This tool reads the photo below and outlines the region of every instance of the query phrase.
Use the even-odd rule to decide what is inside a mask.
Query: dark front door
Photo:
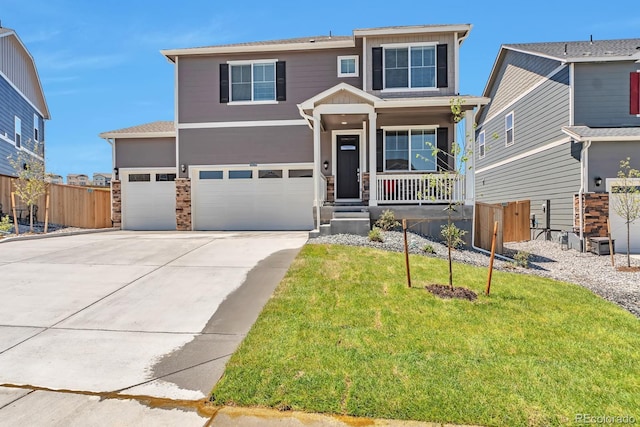
[[[360,197],[359,190],[359,147],[360,143],[358,135],[337,135],[337,175],[336,179],[337,191],[337,199],[356,199]]]

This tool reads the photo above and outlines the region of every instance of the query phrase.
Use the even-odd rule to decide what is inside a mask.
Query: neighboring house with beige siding
[[[67,177],[67,183],[68,185],[79,186],[88,186],[90,183],[89,178],[87,175],[83,174],[68,174]]]
[[[610,198],[616,197],[615,177],[621,160],[631,157],[634,168],[640,167],[640,39],[518,44],[502,45],[484,92],[492,101],[477,115],[476,146],[474,151],[476,200],[489,203],[501,203],[519,200],[530,200],[534,235],[544,236],[567,232],[571,247],[582,248],[588,237],[606,236],[606,219],[610,218],[618,250],[626,249],[622,221],[610,207]],[[637,224],[632,249],[640,252],[640,224]]]
[[[14,30],[0,27],[0,174],[16,176],[16,172],[9,162],[8,157],[16,157],[19,152],[24,152],[36,157],[44,163],[45,131],[45,120],[51,119],[35,63],[33,58]],[[39,146],[38,152],[33,151],[36,142]]]
[[[470,24],[393,27],[355,30],[351,36],[324,36],[161,51],[175,67],[175,121],[158,122],[102,133],[112,146],[116,180],[111,183],[114,193],[114,222],[127,229],[233,230],[311,230],[330,220],[336,210],[355,210],[375,213],[387,206],[443,204],[445,197],[433,189],[449,187],[455,200],[471,202],[472,194],[466,191],[464,176],[444,174],[455,169],[453,160],[447,156],[458,137],[450,106],[451,98],[461,98],[463,114],[472,118],[473,109],[488,102],[487,98],[459,95],[459,47],[471,30]],[[425,174],[438,184],[425,189]],[[442,151],[434,157],[433,147]]]

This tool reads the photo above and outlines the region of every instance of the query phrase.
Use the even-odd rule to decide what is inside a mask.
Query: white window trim
[[[486,157],[486,137],[485,132],[484,130],[479,133],[478,140],[478,151],[479,159],[482,159]],[[482,143],[480,143],[480,140],[482,140]],[[479,148],[482,147],[482,150]]]
[[[402,43],[382,44],[379,46],[383,48],[382,62],[383,78],[383,86],[382,93],[405,92],[423,92],[438,91],[437,82],[437,51],[434,51],[435,68],[436,72],[435,86],[431,87],[412,87],[410,86],[406,88],[386,88],[386,64],[384,50],[388,49],[406,48],[409,50],[408,59],[408,81],[411,86],[411,58],[410,51],[411,47],[423,47],[432,46],[437,48],[438,42],[418,42],[416,43]]]
[[[342,77],[359,77],[359,55],[345,55],[343,56],[337,56],[337,77],[341,78]],[[341,73],[341,60],[347,60],[351,59],[355,60],[355,73]]]
[[[38,115],[34,113],[34,117],[33,128],[34,132],[33,133],[34,141],[38,142],[40,139],[40,132],[39,119]]]
[[[438,172],[437,158],[434,164],[434,169],[430,170],[410,170],[410,161],[407,170],[396,170],[398,169],[388,170],[386,167],[386,155],[387,135],[387,131],[407,131],[409,135],[408,147],[409,159],[411,159],[411,131],[416,130],[433,130],[435,139],[435,147],[437,147],[437,141],[438,135],[437,129],[440,127],[437,125],[420,125],[416,126],[384,126],[380,128],[383,129],[383,172],[394,173],[408,173],[419,174],[427,172]]]
[[[259,105],[264,104],[269,105],[278,104],[277,97],[277,76],[275,76],[277,59],[262,59],[258,60],[239,60],[227,61],[227,63],[230,67],[234,66],[251,65],[251,94],[252,100],[234,101],[232,99],[232,73],[230,68],[229,72],[229,101],[226,105]],[[274,64],[274,95],[275,99],[271,100],[259,100],[257,101],[253,100],[254,92],[253,64]]]
[[[512,111],[506,114],[504,119],[505,121],[505,147],[507,147],[511,146],[515,144],[515,115],[513,109]],[[512,130],[512,139],[511,143],[508,143],[507,137],[507,133],[509,129],[507,127],[507,120],[508,116],[512,116],[512,125],[510,129]]]
[[[14,116],[14,144],[17,148],[22,146],[22,124],[21,120],[18,116]],[[17,140],[17,135],[20,135],[20,145],[18,145]]]

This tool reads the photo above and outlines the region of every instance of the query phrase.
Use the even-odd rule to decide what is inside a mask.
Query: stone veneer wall
[[[362,196],[363,202],[368,204],[368,203],[370,199],[370,176],[369,172],[364,172],[362,175]]]
[[[326,177],[327,183],[327,187],[326,202],[331,203],[335,202],[335,180],[334,176],[328,176]]]
[[[191,210],[191,182],[189,178],[176,178],[175,182],[176,188],[176,222],[178,231],[190,231],[192,227]]]
[[[585,193],[583,196],[584,222],[584,227],[583,231],[588,249],[588,237],[607,237],[607,220],[609,217],[609,193]],[[579,232],[580,223],[579,212],[579,195],[574,195],[574,202],[574,226],[575,230]]]
[[[122,224],[121,199],[121,180],[112,180],[111,183],[112,201],[111,214],[112,226],[115,228],[121,228]]]

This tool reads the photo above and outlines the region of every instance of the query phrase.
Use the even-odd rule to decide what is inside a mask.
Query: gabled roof
[[[517,44],[509,44],[503,45],[504,48],[558,60],[565,62],[590,62],[632,60],[640,60],[640,38],[634,39],[599,40],[591,41],[552,42]]]
[[[623,127],[597,128],[585,126],[567,126],[562,128],[563,132],[575,140],[580,142],[585,141],[640,141],[640,127]]]
[[[37,68],[33,57],[28,50],[15,31],[11,29],[2,27],[0,30],[0,38],[5,37],[14,37],[20,47],[28,58],[27,65],[32,67],[33,74],[35,77],[35,84],[37,85],[37,89],[42,99],[38,100],[31,99],[29,100],[33,105],[42,115],[46,120],[51,118],[46,99]],[[24,93],[24,88],[18,88]],[[41,103],[42,105],[38,106],[35,104]]]
[[[177,56],[186,55],[202,55],[249,52],[264,52],[344,48],[355,47],[357,38],[369,36],[376,36],[449,32],[458,32],[460,42],[464,39],[472,28],[471,24],[456,24],[452,25],[429,25],[399,26],[359,29],[354,30],[352,36],[314,36],[275,40],[198,47],[161,50],[162,54],[173,62]]]
[[[174,121],[157,121],[126,128],[100,133],[99,137],[104,139],[113,138],[143,138],[166,137],[176,137],[175,125]]]

